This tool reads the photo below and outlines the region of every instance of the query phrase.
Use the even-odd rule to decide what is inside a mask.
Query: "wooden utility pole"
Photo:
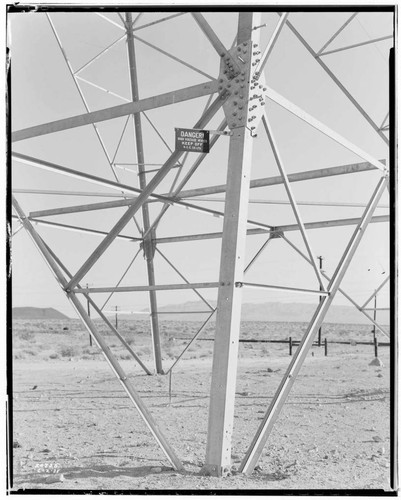
[[[374,301],[374,308],[373,317],[375,322],[376,322],[377,314],[377,295],[375,292]],[[373,342],[375,342],[376,336],[376,326],[374,322],[373,327],[373,331],[372,329],[373,337]]]

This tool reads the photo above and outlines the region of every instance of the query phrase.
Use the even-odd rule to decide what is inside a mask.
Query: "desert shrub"
[[[151,354],[151,349],[148,347],[142,347],[138,353],[139,354],[143,355],[147,355]]]
[[[129,343],[127,344],[131,346],[132,345],[135,343],[135,339],[133,338],[129,338],[131,339],[127,339],[126,342]]]
[[[34,340],[34,333],[28,330],[20,333],[20,338],[26,341],[30,341]]]
[[[166,357],[166,359],[173,359],[175,358],[174,353],[170,350],[172,349],[164,349],[164,352],[163,353]]]
[[[53,353],[49,355],[49,358],[52,359],[58,359],[59,357],[60,356],[56,353]]]
[[[63,357],[72,357],[76,355],[77,354],[77,350],[73,347],[71,346],[62,346],[60,350],[60,355]]]
[[[89,352],[91,353],[84,354],[82,355],[82,359],[87,360],[93,360],[97,359],[101,357],[101,354],[97,352]]]
[[[119,355],[119,358],[123,360],[127,360],[131,359],[131,355],[128,353],[123,353]]]
[[[35,356],[37,353],[34,351],[30,349],[24,349],[24,354],[27,354],[29,356]]]

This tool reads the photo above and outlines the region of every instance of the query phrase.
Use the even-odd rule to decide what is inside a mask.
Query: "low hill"
[[[57,310],[53,308],[48,308],[26,307],[14,307],[12,310],[12,318],[15,319],[70,319],[69,317],[63,314]]]

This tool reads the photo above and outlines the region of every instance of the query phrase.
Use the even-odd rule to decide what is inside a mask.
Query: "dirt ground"
[[[206,342],[188,359],[183,358],[173,371],[171,382],[171,402],[169,392],[169,376],[147,376],[132,360],[120,359],[121,364],[185,467],[184,473],[173,470],[105,361],[94,355],[92,359],[85,359],[75,351],[75,357],[42,355],[48,345],[42,342],[37,326],[35,335],[23,338],[30,325],[17,328],[14,342],[13,399],[13,492],[28,489],[77,490],[129,490],[133,493],[142,490],[254,490],[297,490],[377,489],[390,491],[390,468],[389,347],[381,347],[379,356],[384,366],[371,365],[374,355],[372,346],[348,345],[330,346],[327,358],[323,348],[312,348],[268,441],[256,470],[249,477],[236,472],[289,362],[288,346],[259,344],[241,344],[238,371],[232,456],[233,474],[222,478],[200,476],[205,456],[211,371],[211,342]],[[58,335],[58,343],[66,349],[66,336]],[[28,344],[34,355],[22,355]],[[69,341],[74,343],[75,333],[70,331]],[[164,360],[167,369],[174,357]],[[150,356],[144,358],[150,365]]]

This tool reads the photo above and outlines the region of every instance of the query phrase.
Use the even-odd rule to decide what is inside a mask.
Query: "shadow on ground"
[[[158,467],[150,466],[128,467],[121,467],[110,465],[102,465],[94,464],[80,467],[72,467],[62,468],[60,472],[61,472],[66,480],[76,479],[97,478],[115,478],[120,476],[133,477],[144,477],[156,474],[162,474],[168,472],[176,472],[170,467]],[[15,476],[16,482],[21,482],[35,484],[46,484],[49,474],[34,473],[30,474],[20,474]]]

